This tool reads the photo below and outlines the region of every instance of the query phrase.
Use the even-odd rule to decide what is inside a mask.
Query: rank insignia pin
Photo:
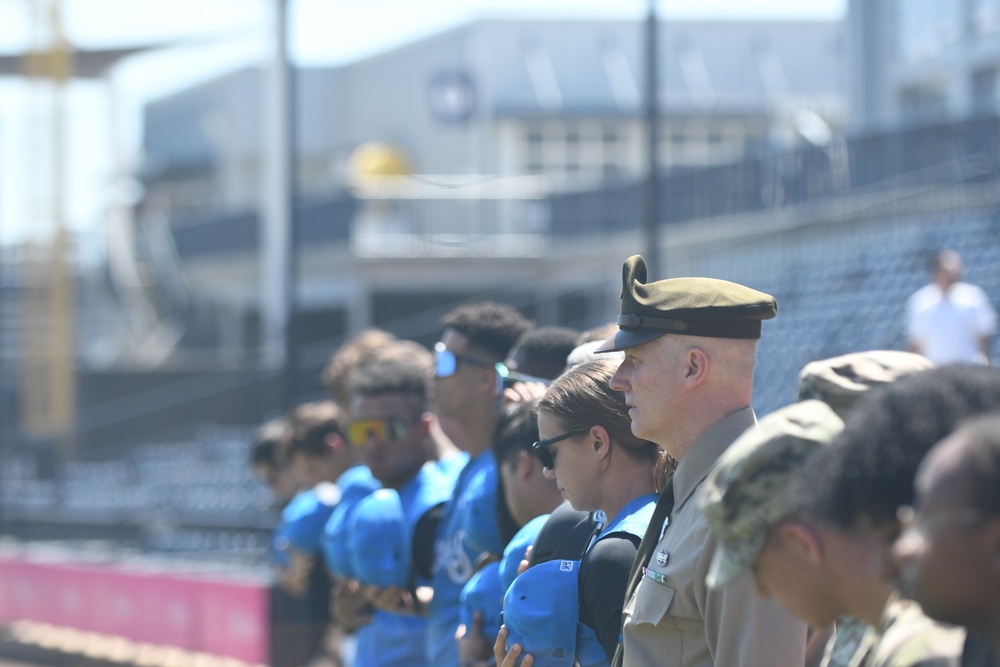
[[[664,550],[662,550],[657,553],[656,558],[658,565],[662,567],[666,565],[669,559],[670,553]]]

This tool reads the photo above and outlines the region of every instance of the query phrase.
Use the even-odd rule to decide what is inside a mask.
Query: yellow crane
[[[30,80],[48,88],[50,134],[48,174],[36,173],[35,178],[49,186],[38,189],[48,195],[37,208],[39,221],[49,220],[51,232],[49,243],[38,246],[26,253],[21,294],[22,313],[21,424],[26,433],[34,437],[55,439],[65,460],[74,456],[75,390],[75,308],[72,248],[66,223],[66,120],[67,86],[73,75],[72,49],[63,31],[60,0],[33,0],[34,16],[47,27],[42,44],[34,44],[23,60],[24,73]]]
[[[103,78],[111,67],[123,59],[136,54],[204,40],[174,40],[106,48],[76,48],[65,35],[62,17],[62,0],[25,0],[35,31],[35,41],[25,53],[0,55],[0,76],[23,77],[47,95],[45,104],[40,106],[37,116],[44,117],[50,142],[40,141],[35,152],[37,164],[32,174],[39,205],[34,208],[32,225],[50,230],[48,240],[25,248],[21,267],[22,283],[19,318],[21,346],[20,399],[20,423],[23,431],[31,437],[55,439],[65,460],[75,455],[76,409],[76,326],[74,245],[67,226],[66,204],[68,189],[67,160],[67,110],[70,82],[81,79],[94,80]]]

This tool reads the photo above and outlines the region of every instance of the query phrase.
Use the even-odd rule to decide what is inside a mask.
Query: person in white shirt
[[[997,329],[997,314],[986,293],[980,288],[962,281],[963,267],[961,256],[955,250],[943,250],[936,257],[932,266],[932,282],[909,296],[906,310],[909,350],[923,355],[938,365],[953,363],[989,364],[992,338]]]

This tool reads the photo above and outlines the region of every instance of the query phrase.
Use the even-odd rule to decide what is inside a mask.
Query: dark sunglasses
[[[505,388],[519,382],[528,383],[540,383],[547,387],[551,384],[551,380],[508,369],[504,366],[506,373],[500,372]]]
[[[347,441],[355,447],[363,447],[371,438],[383,443],[397,441],[405,435],[408,424],[403,419],[394,417],[393,418],[356,420],[348,423],[345,428]]]
[[[532,447],[545,467],[554,471],[555,463],[555,457],[551,445],[576,435],[588,432],[590,427],[572,430],[562,434],[546,440],[533,442]]]

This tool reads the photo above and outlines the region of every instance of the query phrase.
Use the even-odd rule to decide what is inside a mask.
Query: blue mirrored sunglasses
[[[463,363],[486,368],[494,368],[500,374],[505,377],[507,374],[507,368],[501,363],[494,363],[468,356],[456,353],[446,347],[444,343],[438,342],[434,346],[435,358],[435,376],[441,378],[449,377],[454,374],[457,370],[459,363]]]

